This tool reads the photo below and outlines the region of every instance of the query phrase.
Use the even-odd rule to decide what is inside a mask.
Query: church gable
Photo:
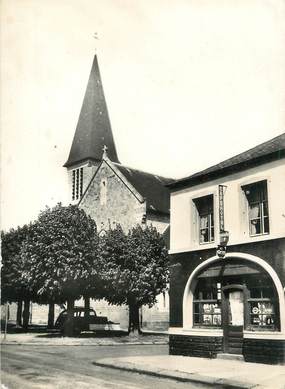
[[[129,186],[125,178],[119,174],[110,162],[103,160],[91,181],[79,204],[81,208],[96,221],[97,225],[98,231],[105,230],[119,223],[125,231],[137,224],[141,224],[146,211],[145,201],[135,189],[131,185]]]

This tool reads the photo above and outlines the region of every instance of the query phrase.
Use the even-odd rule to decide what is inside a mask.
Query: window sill
[[[194,331],[195,329],[198,330],[220,330],[223,328],[220,326],[200,325],[194,325],[193,328]]]
[[[254,237],[252,238],[258,237],[267,236],[271,234],[269,233],[262,233],[258,234],[250,234],[249,237],[251,238]]]
[[[279,332],[278,329],[274,328],[266,328],[268,329],[264,328],[254,327],[249,328],[249,327],[243,332],[248,333],[260,333],[264,334],[269,333],[275,333]]]
[[[213,241],[199,243],[199,246],[203,246],[215,243],[214,239]]]

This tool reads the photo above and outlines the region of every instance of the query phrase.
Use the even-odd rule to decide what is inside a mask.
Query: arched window
[[[107,203],[107,179],[102,179],[100,185],[100,205],[106,205]]]

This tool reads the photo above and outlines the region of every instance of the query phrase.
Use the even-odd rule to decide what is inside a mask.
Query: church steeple
[[[68,159],[64,166],[64,167],[71,168],[74,166],[84,162],[99,162],[102,158],[102,149],[105,144],[108,148],[108,157],[114,162],[119,162],[114,141],[109,117],[103,89],[98,63],[96,54],[95,55],[86,91],[76,129]]]

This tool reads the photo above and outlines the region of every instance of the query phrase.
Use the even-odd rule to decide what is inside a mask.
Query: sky
[[[68,157],[94,55],[96,51],[119,159],[125,165],[169,177],[178,178],[189,175],[285,132],[285,1],[260,0],[62,0],[2,0],[0,4],[1,29],[0,33],[1,63],[0,74],[1,96],[1,229],[6,229],[32,221],[46,205],[52,206],[60,201],[66,204],[68,191],[66,170],[62,166]],[[94,39],[96,33],[100,39]]]

